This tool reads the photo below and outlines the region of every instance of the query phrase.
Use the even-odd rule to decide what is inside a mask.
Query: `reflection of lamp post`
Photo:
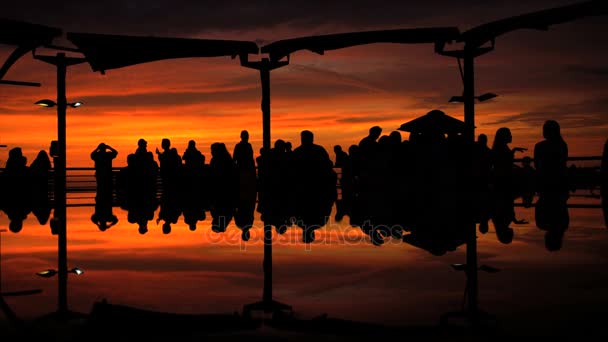
[[[54,269],[49,269],[35,273],[37,275],[44,278],[50,278],[54,276],[58,273],[58,271]],[[72,273],[77,275],[81,275],[85,272],[83,270],[77,267],[76,267],[69,270],[68,269],[68,273]]]
[[[476,284],[470,284],[470,279],[469,275],[471,271],[467,264],[456,263],[458,264],[452,264],[451,266],[454,270],[459,271],[466,272],[467,276],[463,298],[462,311],[458,311],[450,312],[446,313],[441,316],[441,325],[445,325],[450,318],[455,317],[468,317],[468,314],[474,309],[476,313],[476,319],[483,318],[487,321],[488,320],[496,320],[495,317],[476,308],[471,308],[466,304],[470,304],[469,300],[470,290],[470,286]],[[500,271],[500,269],[490,266],[486,265],[482,265],[475,268],[477,270],[489,273],[496,273]],[[474,303],[478,303],[475,300]]]
[[[57,74],[57,101],[45,100],[38,101],[37,104],[46,107],[57,107],[57,131],[58,135],[57,150],[57,157],[54,158],[54,214],[50,225],[57,227],[58,237],[58,314],[64,317],[68,313],[67,304],[67,211],[66,184],[66,110],[68,106],[73,107],[79,107],[80,102],[68,103],[66,97],[66,75],[68,66],[84,63],[86,60],[83,58],[67,57],[64,53],[58,53],[54,56],[36,55],[34,58],[56,66]]]

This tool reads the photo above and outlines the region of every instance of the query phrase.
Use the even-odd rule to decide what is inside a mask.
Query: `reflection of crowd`
[[[213,232],[224,232],[232,220],[242,231],[242,239],[248,240],[256,207],[263,221],[282,233],[292,226],[302,228],[304,242],[314,241],[314,230],[326,226],[335,203],[337,222],[348,216],[350,226],[360,227],[376,245],[388,237],[395,237],[439,254],[453,249],[465,242],[469,225],[477,222],[481,233],[487,233],[491,221],[500,242],[511,243],[514,234],[511,225],[526,222],[515,217],[514,200],[520,197],[525,207],[532,207],[533,197],[538,196],[535,211],[537,227],[546,231],[547,249],[560,249],[562,236],[568,225],[567,201],[569,192],[567,167],[568,147],[561,136],[559,123],[549,120],[543,127],[544,140],[535,145],[533,158],[525,157],[521,166],[514,165],[515,154],[526,149],[511,146],[512,138],[509,128],[498,128],[491,149],[486,135],[481,134],[475,143],[465,141],[461,132],[443,132],[439,129],[411,133],[409,139],[403,139],[398,131],[383,136],[380,126],[371,127],[368,135],[346,150],[334,145],[335,165],[323,147],[314,143],[314,134],[309,131],[301,131],[301,144],[292,151],[290,143],[279,139],[269,151],[262,149],[255,160],[248,132],[241,131],[241,139],[231,154],[223,143],[212,143],[209,164],[192,139],[187,148],[181,156],[166,137],[161,143],[162,151],[156,149],[157,162],[144,139],[139,139],[137,149],[127,156],[127,166],[121,169],[114,184],[111,165],[118,152],[102,142],[90,156],[95,161],[97,185],[96,209],[92,219],[102,231],[117,223],[111,209],[115,193],[121,208],[128,211],[128,221],[138,225],[140,233],[145,234],[160,205],[157,222],[163,221],[162,229],[167,235],[182,214],[191,231],[210,214]],[[18,231],[34,202],[41,204],[39,189],[48,183],[49,159],[44,150],[28,168],[20,149],[15,147],[10,153],[2,179],[2,208],[11,218],[11,230]],[[41,223],[48,219],[42,210],[37,210]]]

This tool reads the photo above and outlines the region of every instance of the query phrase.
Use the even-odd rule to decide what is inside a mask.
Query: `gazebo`
[[[435,109],[426,114],[401,125],[398,129],[400,131],[410,132],[411,137],[424,135],[424,136],[441,134],[442,135],[446,134],[451,135],[453,134],[460,135],[465,132],[465,122],[445,114],[443,111]]]

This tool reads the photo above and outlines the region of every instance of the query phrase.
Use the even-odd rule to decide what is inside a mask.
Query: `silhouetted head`
[[[500,242],[504,244],[509,244],[513,241],[514,233],[513,229],[507,226],[506,228],[498,229],[496,231],[497,237]]]
[[[169,149],[171,144],[169,139],[167,138],[163,138],[161,142],[161,147],[164,149]]]
[[[522,165],[526,166],[530,166],[531,164],[531,157],[527,156],[522,158]]]
[[[312,145],[314,140],[314,135],[311,131],[307,130],[305,130],[301,132],[301,145]]]
[[[402,139],[401,135],[399,131],[392,131],[389,135],[390,140],[391,138],[391,143],[394,144],[400,144],[402,140]]]
[[[478,137],[477,142],[482,145],[485,146],[489,145],[488,144],[488,140],[487,135],[483,134],[480,134]]]
[[[192,149],[194,149],[196,146],[196,142],[193,140],[189,140],[187,148]]]
[[[348,152],[350,156],[356,156],[359,151],[359,146],[354,144],[349,147],[349,152]]]
[[[48,153],[44,150],[40,150],[37,155],[36,159],[43,160],[50,160]]]
[[[101,142],[98,146],[98,149],[103,150],[107,149],[106,148],[106,144],[102,142],[102,144]]]
[[[274,150],[276,151],[280,151],[281,152],[285,151],[285,141],[281,139],[277,139],[275,142],[274,146]]]
[[[14,233],[17,233],[21,231],[23,227],[23,221],[18,219],[13,219],[15,220],[11,220],[9,224],[9,230]]]
[[[142,138],[138,140],[138,147],[144,149],[148,148],[147,147],[147,141]]]
[[[287,152],[291,152],[292,150],[292,143],[288,141],[285,144],[285,148]]]
[[[382,128],[378,126],[374,126],[369,129],[369,136],[373,138],[375,140],[379,138],[382,132]]]
[[[335,145],[334,148],[333,147],[335,153],[339,153],[343,151],[341,146],[339,145]]]
[[[171,226],[170,222],[164,222],[162,226],[162,230],[163,234],[169,234],[171,231]]]
[[[143,235],[147,233],[148,231],[147,225],[144,223],[140,223],[139,226],[138,230],[139,234]]]
[[[11,158],[19,158],[23,157],[22,150],[20,147],[15,147],[10,150],[8,155],[10,159]]]
[[[560,126],[558,122],[554,120],[548,120],[544,123],[543,128],[543,137],[547,140],[559,140],[563,139],[561,137]]]
[[[505,146],[512,142],[512,137],[510,129],[505,127],[504,127],[497,129],[494,141],[493,148],[501,146]]]
[[[242,130],[240,134],[241,141],[246,143],[247,141],[248,143],[249,138],[249,134],[247,130]]]

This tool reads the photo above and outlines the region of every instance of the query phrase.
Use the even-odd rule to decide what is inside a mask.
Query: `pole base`
[[[271,313],[274,317],[278,315],[283,316],[290,316],[293,314],[293,310],[291,306],[274,300],[263,300],[261,301],[244,305],[243,310],[243,316],[247,317],[251,317],[251,313],[255,311],[261,311],[265,313]]]

